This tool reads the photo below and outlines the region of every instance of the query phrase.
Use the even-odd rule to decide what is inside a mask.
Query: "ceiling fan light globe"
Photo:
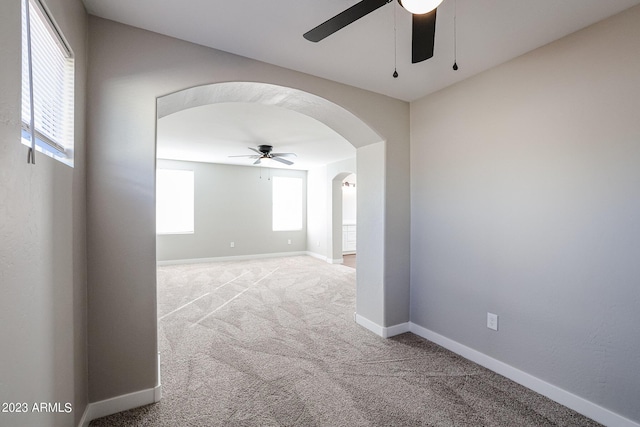
[[[401,6],[409,12],[413,14],[424,14],[430,12],[435,9],[441,4],[443,0],[398,0]]]

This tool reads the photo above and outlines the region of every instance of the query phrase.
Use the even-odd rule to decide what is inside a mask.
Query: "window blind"
[[[74,119],[74,65],[73,54],[44,6],[37,0],[24,0],[22,17],[23,21],[22,30],[22,141],[29,146],[37,145],[41,150],[72,164],[73,159]],[[35,144],[31,143],[33,133],[36,138]],[[33,98],[33,112],[31,103]],[[27,16],[29,21],[27,26]]]

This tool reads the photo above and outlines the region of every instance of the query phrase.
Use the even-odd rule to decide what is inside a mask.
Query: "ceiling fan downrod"
[[[432,11],[438,7],[443,0],[398,0],[398,2],[402,7],[408,11],[413,14],[424,14]]]

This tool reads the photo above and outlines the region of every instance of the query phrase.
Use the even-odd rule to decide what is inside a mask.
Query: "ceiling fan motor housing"
[[[258,148],[259,151],[265,155],[267,155],[272,151],[273,147],[270,145],[259,145]]]

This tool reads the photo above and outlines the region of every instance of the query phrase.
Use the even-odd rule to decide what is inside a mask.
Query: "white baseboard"
[[[355,321],[360,325],[383,338],[389,338],[410,331],[410,326],[409,322],[404,323],[387,327],[381,326],[358,314],[355,314]]]
[[[480,352],[416,324],[409,322],[410,332],[429,340],[457,354],[516,382],[604,425],[612,427],[640,427],[640,424],[619,415],[609,410],[531,375]]]
[[[399,324],[392,326],[384,328],[385,329],[383,337],[388,338],[408,332],[410,332],[410,323],[408,322],[404,322],[406,323]]]
[[[383,327],[368,319],[356,313],[353,317],[357,323],[380,337],[387,338],[407,332],[412,332],[488,369],[514,381],[538,393],[602,424],[611,427],[640,427],[640,423],[631,420],[518,369],[412,322],[408,322],[388,327]],[[157,402],[161,399],[162,394],[160,382],[160,372],[158,371],[158,386],[148,389],[88,404],[78,426],[88,427],[90,421],[99,418],[116,413]],[[158,354],[158,367],[160,362]]]
[[[314,252],[308,251],[304,253],[304,254],[324,261],[331,264],[340,264],[344,263],[342,258],[338,259],[331,259],[326,256]]]
[[[331,264],[343,264],[343,258],[336,259],[332,259],[320,254],[308,251],[296,251],[290,252],[270,253],[220,257],[202,258],[170,260],[157,261],[157,266],[181,265],[186,264],[211,263],[226,261],[237,261],[257,259],[272,258],[307,255],[324,261]]]
[[[319,259],[326,262],[329,262],[327,257],[323,255],[314,252],[308,251],[305,254],[314,258]]]
[[[381,337],[383,336],[383,330],[384,328],[360,315],[356,313],[355,318],[356,323],[372,332]]]
[[[160,380],[160,354],[159,352],[157,361],[158,365],[158,385],[153,388],[143,390],[127,394],[88,404],[79,423],[79,427],[88,427],[90,422],[93,420],[120,412],[146,405],[159,402],[162,396],[162,388]]]
[[[161,395],[161,385],[153,388],[139,391],[120,396],[115,397],[97,402],[90,403],[87,407],[79,424],[82,427],[87,427],[92,420],[142,406],[153,403],[156,403]]]
[[[311,253],[304,251],[293,251],[291,252],[270,253],[232,256],[217,257],[171,260],[156,261],[158,266],[205,263],[211,263],[225,261],[237,261],[257,259],[271,258],[306,255],[311,255]]]

